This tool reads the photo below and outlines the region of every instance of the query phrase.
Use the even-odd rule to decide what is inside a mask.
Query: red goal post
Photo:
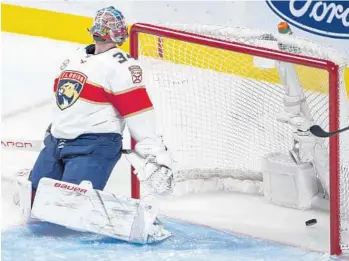
[[[158,37],[160,45],[162,38],[174,39],[185,42],[192,43],[238,53],[240,53],[301,65],[322,69],[328,71],[329,93],[329,132],[338,130],[340,126],[339,123],[339,66],[331,61],[296,54],[292,54],[284,52],[227,40],[217,39],[202,35],[163,27],[149,24],[137,23],[130,28],[130,55],[135,58],[139,58],[139,34],[146,34]],[[330,237],[331,245],[330,250],[331,254],[341,254],[340,239],[340,209],[339,162],[339,135],[329,138],[329,152],[330,156],[329,160],[330,170]],[[139,183],[135,175],[132,173],[132,198],[140,198]]]

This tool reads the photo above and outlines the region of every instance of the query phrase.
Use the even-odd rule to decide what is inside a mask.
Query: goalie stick
[[[314,125],[310,127],[310,132],[314,135],[318,137],[327,138],[325,137],[330,137],[339,133],[349,130],[349,126],[342,129],[336,130],[338,131],[331,132],[327,132],[324,130],[318,125]]]
[[[1,147],[2,149],[15,150],[32,151],[36,152],[40,152],[43,147],[43,141],[41,140],[32,140],[12,139],[1,139]]]
[[[32,140],[12,139],[1,139],[1,145],[2,149],[11,150],[18,150],[29,151],[40,152],[44,146],[43,144],[43,140]],[[123,149],[122,152],[124,154],[129,154],[135,151],[128,149]]]

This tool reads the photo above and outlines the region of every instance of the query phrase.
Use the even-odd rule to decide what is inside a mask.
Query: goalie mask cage
[[[204,182],[196,182],[200,178],[206,181],[213,177],[215,185],[226,191],[239,191],[263,194],[258,184],[262,183],[261,160],[265,154],[276,152],[288,154],[293,145],[292,133],[294,128],[276,120],[276,114],[284,109],[283,101],[285,92],[275,67],[275,61],[288,63],[294,65],[314,122],[330,132],[346,126],[348,122],[347,94],[345,90],[344,73],[346,61],[334,50],[295,36],[265,33],[239,28],[212,26],[179,25],[161,26],[145,24],[134,24],[130,31],[130,55],[140,60],[147,76],[147,90],[154,105],[157,117],[158,130],[176,160],[175,169],[177,182],[188,181],[191,186],[185,185],[190,192],[197,192]],[[340,254],[349,243],[344,240],[342,235],[348,224],[349,206],[349,145],[349,132],[324,140],[329,152],[330,200],[330,254]],[[140,187],[136,177],[132,173],[132,197],[136,198],[140,197]],[[252,186],[244,186],[247,180]]]

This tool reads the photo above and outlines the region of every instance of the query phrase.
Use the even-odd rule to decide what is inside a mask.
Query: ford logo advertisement
[[[311,0],[298,0],[280,1],[266,0],[268,6],[280,17],[294,26],[306,31],[326,37],[336,38],[349,39],[349,1],[333,1]]]

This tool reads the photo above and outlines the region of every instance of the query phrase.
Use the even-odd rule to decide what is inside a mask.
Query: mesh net
[[[253,193],[262,193],[262,183],[261,162],[262,158],[271,153],[288,154],[293,145],[292,127],[276,120],[278,113],[284,110],[285,87],[281,84],[281,80],[274,61],[249,55],[176,40],[141,34],[139,40],[139,51],[140,59],[150,77],[147,89],[152,100],[157,114],[158,130],[163,136],[164,142],[171,150],[176,161],[177,181],[180,188],[192,192],[207,190],[243,191]],[[348,126],[348,100],[344,79],[344,69],[347,62],[336,51],[322,45],[288,35],[270,34],[238,28],[210,26],[166,25],[168,27],[211,37],[313,57],[332,61],[340,66],[340,127]],[[305,66],[294,65],[309,108],[309,112],[315,123],[327,130],[329,129],[329,76],[327,71]],[[349,132],[344,132],[340,137],[340,181],[341,193],[340,211],[343,232],[347,227],[349,212]],[[329,146],[328,139],[324,139],[325,145]],[[343,246],[348,243],[342,237]]]

